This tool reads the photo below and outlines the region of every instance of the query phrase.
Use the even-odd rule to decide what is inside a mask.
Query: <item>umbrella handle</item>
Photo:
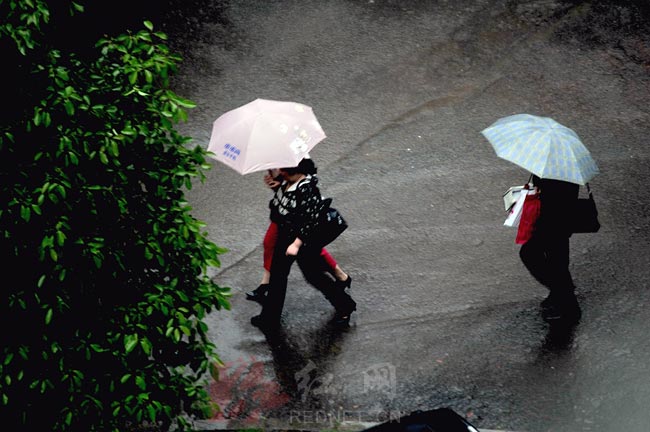
[[[533,177],[533,174],[531,174],[527,182],[525,183],[524,188],[524,189],[528,190],[530,189],[530,185],[532,181]]]

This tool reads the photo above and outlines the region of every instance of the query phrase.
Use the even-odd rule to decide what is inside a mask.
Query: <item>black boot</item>
[[[556,302],[556,300],[552,292],[539,304],[542,310],[542,311],[546,310],[552,307],[553,307]]]
[[[255,301],[262,304],[266,298],[269,288],[269,284],[260,284],[256,289],[252,291],[246,292],[246,299],[251,301]]]
[[[565,293],[549,295],[549,297],[542,302],[542,318],[548,322],[559,322],[557,321],[576,323],[581,319],[581,310],[577,298],[572,290]]]
[[[334,317],[331,323],[336,327],[345,327],[349,326],[351,315],[356,309],[356,302],[346,293],[344,293],[341,300],[342,300],[341,305],[337,309]]]
[[[262,314],[251,317],[250,321],[252,325],[256,327],[260,330],[266,335],[272,335],[277,334],[280,330],[281,325],[279,320],[271,320],[266,318]]]
[[[343,281],[337,279],[335,282],[336,287],[340,289],[344,289],[349,288],[351,287],[352,279],[350,275],[348,275],[347,279]]]

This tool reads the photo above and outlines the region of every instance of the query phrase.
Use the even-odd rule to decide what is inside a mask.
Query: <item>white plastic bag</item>
[[[520,220],[525,199],[527,194],[536,194],[537,192],[536,187],[531,189],[522,189],[520,194],[518,192],[516,201],[513,206],[512,206],[504,223],[505,226],[514,227],[518,227]]]
[[[519,196],[521,191],[526,188],[525,184],[520,186],[512,186],[503,194],[504,208],[505,211],[509,211],[516,202]]]

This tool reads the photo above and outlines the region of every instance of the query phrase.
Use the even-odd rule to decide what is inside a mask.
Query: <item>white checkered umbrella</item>
[[[498,156],[520,166],[541,178],[561,180],[583,185],[600,172],[590,153],[574,131],[547,117],[541,117],[528,114],[518,114],[499,119],[481,132],[490,142]]]

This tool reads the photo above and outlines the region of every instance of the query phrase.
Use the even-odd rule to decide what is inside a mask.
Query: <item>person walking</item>
[[[268,292],[270,279],[270,272],[273,254],[278,234],[278,225],[272,220],[268,227],[263,240],[263,266],[264,270],[260,284],[256,289],[246,292],[246,299],[262,303],[266,298]],[[327,270],[336,280],[336,285],[343,289],[351,287],[352,277],[343,270],[326,248],[322,248],[321,252],[321,256],[325,263]],[[264,177],[265,184],[274,191],[279,188],[283,179],[278,170],[270,170]],[[303,168],[311,175],[315,177],[317,172],[317,168],[311,159],[305,159]]]
[[[251,318],[251,324],[263,330],[273,330],[279,327],[286,294],[288,277],[292,265],[296,260],[306,281],[322,293],[335,309],[334,324],[340,326],[349,325],[351,313],[356,310],[356,303],[349,294],[326,273],[321,253],[324,245],[319,243],[317,233],[319,215],[325,210],[323,201],[318,185],[318,178],[312,175],[313,163],[310,159],[303,159],[297,167],[279,169],[283,179],[281,184],[276,190],[269,204],[271,211],[271,220],[277,224],[278,230],[270,271],[269,289],[260,314]]]
[[[540,212],[531,238],[520,248],[520,257],[524,265],[535,279],[549,289],[549,294],[541,303],[543,318],[548,322],[559,320],[577,322],[581,316],[581,311],[575,293],[575,287],[569,270],[570,254],[570,238],[572,234],[568,215],[576,204],[580,185],[564,181],[540,178],[533,174],[532,179],[533,185],[538,188],[540,195]]]

